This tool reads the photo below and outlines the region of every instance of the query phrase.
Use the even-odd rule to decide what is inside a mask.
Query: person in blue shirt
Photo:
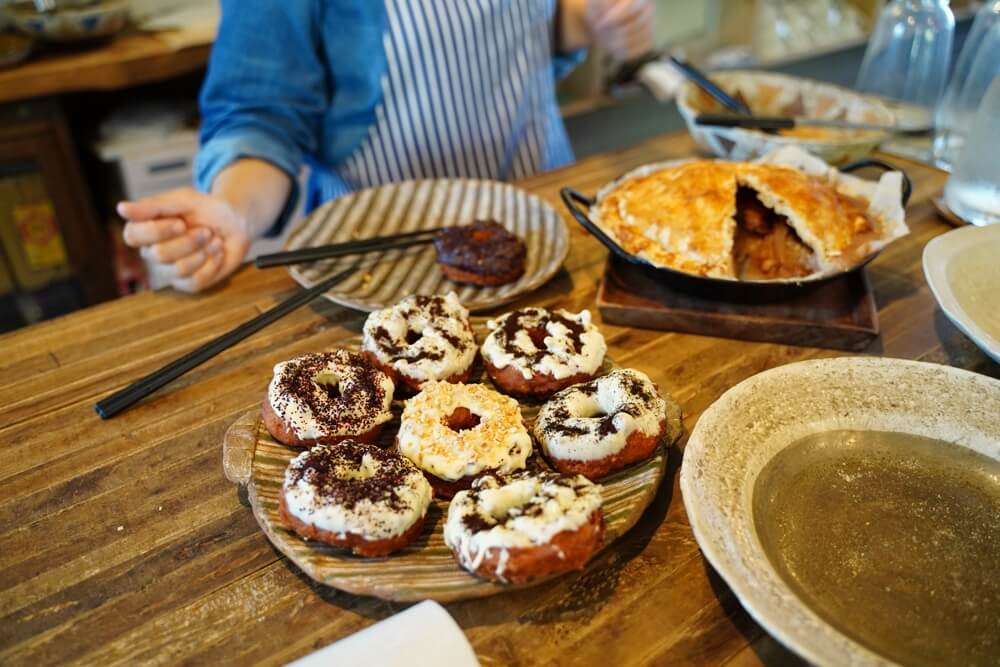
[[[414,178],[461,177],[506,180],[569,164],[574,159],[553,92],[557,78],[580,60],[584,48],[597,45],[621,62],[644,54],[652,44],[653,8],[648,0],[259,0],[255,2],[223,0],[221,22],[201,94],[201,145],[195,164],[195,186],[120,205],[125,241],[158,267],[176,289],[195,292],[219,282],[241,266],[253,239],[279,228],[297,200],[297,174],[304,163],[311,167],[305,209],[360,188]]]

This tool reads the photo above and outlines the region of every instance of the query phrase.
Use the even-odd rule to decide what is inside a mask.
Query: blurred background
[[[123,247],[114,204],[121,198],[137,198],[189,183],[197,139],[196,98],[219,18],[216,3],[199,0],[56,0],[56,10],[41,14],[31,0],[0,1],[0,332],[158,285],[139,258]],[[866,39],[883,4],[877,0],[658,0],[657,47],[706,68],[763,68],[851,86],[857,73]],[[594,52],[557,90],[577,157],[634,144],[647,137],[685,127],[672,102],[650,94],[601,53]],[[950,5],[957,18],[956,50],[976,3],[957,0]],[[283,239],[267,239],[255,252],[273,251]]]

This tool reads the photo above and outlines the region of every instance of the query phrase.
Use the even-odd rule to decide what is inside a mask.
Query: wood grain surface
[[[645,268],[633,265],[610,256],[596,300],[603,321],[626,326],[731,337],[737,339],[813,346],[844,350],[864,350],[879,331],[873,292],[863,269],[814,287],[806,293],[778,301],[759,303],[736,303],[693,295],[668,286]]]
[[[187,40],[183,34],[142,32],[129,29],[105,42],[85,48],[46,48],[36,45],[36,51],[23,64],[0,70],[0,103],[68,92],[88,90],[111,90],[158,81],[194,71],[206,65],[212,42],[211,35],[197,35]]]
[[[246,269],[210,295],[188,296],[166,291],[138,295],[0,337],[0,364],[5,378],[0,393],[0,665],[150,663],[282,663],[346,636],[406,606],[342,593],[313,583],[271,547],[234,487],[223,475],[221,437],[231,423],[260,402],[274,363],[300,353],[335,345],[358,332],[365,316],[324,302],[303,308],[218,357],[111,421],[100,421],[91,410],[94,401],[267,308],[297,287],[284,271]],[[682,448],[673,447],[661,490],[635,528],[598,557],[585,571],[512,594],[448,604],[485,666],[529,664],[724,664],[736,667],[794,662],[794,658],[756,625],[702,558],[689,528],[676,480]],[[924,283],[919,254],[928,240],[950,228],[934,214],[930,198],[942,190],[943,174],[906,163],[916,189],[907,213],[913,234],[890,245],[868,270],[879,310],[881,336],[864,352],[951,364],[1000,378],[1000,369],[946,320]],[[682,404],[688,433],[702,411],[730,386],[764,369],[802,359],[840,354],[827,350],[601,325],[617,363],[642,369]],[[692,144],[686,135],[672,135],[524,181],[523,186],[556,204],[560,186],[571,185],[587,193],[638,164],[692,154]],[[564,269],[549,283],[516,304],[592,308],[607,253],[571,222],[572,247]]]

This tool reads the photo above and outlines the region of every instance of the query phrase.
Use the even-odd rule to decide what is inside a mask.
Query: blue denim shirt
[[[381,80],[387,64],[382,42],[386,24],[385,3],[371,0],[259,0],[253,3],[222,0],[222,18],[200,98],[202,119],[201,146],[195,165],[195,185],[206,192],[221,169],[241,158],[250,157],[266,160],[286,172],[294,184],[303,161],[317,166],[335,165],[349,156],[367,134],[381,98]],[[568,71],[582,59],[582,51],[552,59],[558,76]],[[298,192],[293,192],[281,217],[282,221],[294,206]],[[315,198],[309,198],[310,207],[316,204]]]

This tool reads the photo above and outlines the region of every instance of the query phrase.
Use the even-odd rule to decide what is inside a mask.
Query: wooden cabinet
[[[38,319],[71,309],[75,298],[79,306],[93,304],[116,296],[108,237],[98,223],[81,174],[79,163],[60,109],[55,101],[35,101],[6,105],[0,108],[0,248],[0,256],[18,297],[25,305],[26,320]],[[46,299],[62,303],[53,312],[45,307]]]

